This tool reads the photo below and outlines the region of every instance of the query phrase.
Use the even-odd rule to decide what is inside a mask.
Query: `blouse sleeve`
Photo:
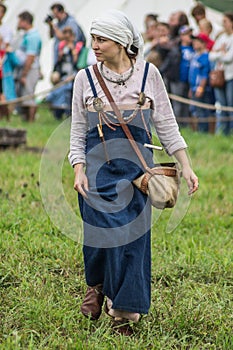
[[[174,115],[173,111],[164,83],[160,74],[158,70],[155,66],[150,65],[149,73],[148,77],[149,81],[149,96],[152,101],[152,120],[153,120],[158,138],[168,154],[171,155],[178,150],[182,149],[187,148],[187,145],[180,133],[179,128]]]
[[[85,165],[86,159],[85,153],[86,143],[86,137],[88,129],[88,125],[87,114],[85,107],[84,94],[84,87],[85,71],[81,69],[76,76],[74,83],[72,103],[72,116],[70,136],[70,151],[68,157],[70,164],[73,166],[78,163],[84,163]]]
[[[214,62],[220,60],[223,53],[222,52],[220,49],[224,42],[223,37],[221,34],[216,40],[214,45],[209,53],[209,60]]]

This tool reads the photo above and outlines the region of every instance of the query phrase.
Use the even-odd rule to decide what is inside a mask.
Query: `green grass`
[[[1,211],[0,230],[0,350],[31,349],[166,349],[209,349],[228,350],[233,349],[233,256],[232,248],[233,232],[232,176],[233,170],[233,138],[195,133],[189,130],[182,130],[189,145],[189,151],[193,166],[200,179],[200,188],[191,201],[186,215],[175,230],[168,233],[166,227],[172,211],[165,210],[153,226],[152,245],[153,264],[152,269],[152,302],[149,315],[144,317],[135,328],[135,334],[131,339],[111,334],[110,320],[103,314],[98,322],[94,323],[82,316],[79,311],[85,288],[84,271],[81,245],[60,232],[47,215],[41,202],[39,176],[41,153],[28,150],[23,148],[1,151],[0,204]],[[26,127],[29,146],[43,148],[51,134],[59,124],[46,109],[39,109],[39,119],[33,124],[22,123],[18,117],[12,117],[10,124],[4,121],[0,121],[0,126]],[[65,159],[63,170],[63,184],[67,201],[74,212],[77,212],[77,197],[72,188],[73,182],[73,171]]]

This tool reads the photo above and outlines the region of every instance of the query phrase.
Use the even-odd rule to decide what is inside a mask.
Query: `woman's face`
[[[114,61],[118,60],[120,54],[123,47],[119,44],[107,38],[100,36],[96,35],[92,35],[92,48],[95,54],[97,61],[101,62],[106,61]]]
[[[75,39],[74,34],[72,33],[73,32],[65,29],[63,31],[63,39],[68,42],[73,42]]]
[[[233,22],[226,16],[224,16],[223,19],[223,26],[226,32],[232,32],[233,28]]]

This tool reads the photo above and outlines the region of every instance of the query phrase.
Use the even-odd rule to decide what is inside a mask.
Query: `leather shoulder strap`
[[[102,77],[96,64],[93,67],[95,74],[100,85],[109,101],[110,104],[114,112],[118,119],[123,130],[131,145],[138,157],[145,170],[148,171],[149,168],[137,144],[133,137],[133,136],[130,130],[122,117],[121,113],[116,104]]]

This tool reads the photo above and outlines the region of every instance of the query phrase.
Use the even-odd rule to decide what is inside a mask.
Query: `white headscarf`
[[[127,48],[128,53],[134,53],[131,49],[131,45],[135,46],[138,50],[138,57],[143,57],[143,43],[144,45],[143,39],[140,33],[128,18],[125,13],[117,10],[109,10],[99,17],[94,20],[91,25],[90,34],[92,34],[105,37],[118,43]]]

